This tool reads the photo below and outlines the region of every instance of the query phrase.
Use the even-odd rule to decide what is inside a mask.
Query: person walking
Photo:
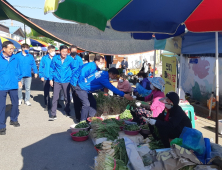
[[[64,96],[65,105],[64,112],[65,110],[67,116],[70,116],[69,99],[70,101],[69,91],[68,91],[70,84],[70,80],[73,73],[73,70],[75,70],[75,67],[73,58],[69,55],[68,54],[68,48],[66,45],[62,45],[61,47],[60,45],[60,55],[55,55],[57,56],[53,57],[50,67],[50,76],[49,81],[50,79],[50,85],[54,88],[53,91],[53,97],[52,104],[51,115],[49,119],[49,121],[52,121],[57,119],[56,113],[57,107],[57,102],[59,98],[60,89],[61,90],[63,90]]]
[[[126,58],[125,56],[121,63],[121,67],[123,70],[123,74],[124,72],[125,76],[128,68],[128,63],[126,59]]]
[[[43,82],[44,93],[44,97],[45,111],[47,111],[51,108],[50,101],[50,97],[49,93],[51,85],[50,87],[50,68],[51,62],[53,58],[55,55],[55,46],[51,45],[52,46],[48,46],[48,54],[42,57],[39,68],[39,77],[40,77],[42,82]]]
[[[10,125],[12,125],[15,127],[19,127],[20,125],[18,122],[19,111],[18,106],[18,87],[22,87],[21,79],[22,79],[21,69],[18,58],[14,55],[13,54],[14,49],[14,45],[13,43],[9,41],[5,41],[2,45],[3,50],[0,54],[0,75],[1,79],[0,84],[0,129],[0,135],[5,135],[6,133],[6,120],[5,116],[6,102],[7,93],[10,96],[12,105],[10,117]]]
[[[92,94],[94,92],[99,90],[108,89],[112,91],[116,94],[129,100],[133,100],[133,98],[129,95],[131,94],[126,94],[123,92],[119,90],[110,83],[109,78],[114,79],[116,79],[119,74],[118,70],[115,68],[110,68],[109,71],[99,71],[92,74],[85,78],[85,80],[79,79],[78,84],[76,87],[76,92],[80,99],[82,104],[81,117],[81,121],[82,121],[86,120],[88,116],[90,117],[94,117],[96,113],[96,101]]]
[[[71,58],[72,56],[74,60],[75,70],[73,70],[72,78],[71,79],[70,84],[76,86],[77,82],[79,77],[80,71],[83,65],[83,61],[81,57],[77,54],[77,47],[75,45],[71,45],[73,46],[70,46],[70,52]],[[74,88],[71,88],[72,94],[74,105],[75,114],[76,118],[76,121],[79,122],[81,115],[81,109],[82,105],[79,98],[78,97],[75,92]]]
[[[31,106],[31,103],[29,102],[30,98],[30,91],[32,79],[32,69],[34,73],[34,77],[37,78],[38,74],[37,66],[36,65],[33,55],[29,54],[29,52],[30,46],[27,44],[22,44],[21,46],[22,50],[23,51],[17,54],[16,55],[16,56],[19,60],[20,64],[21,62],[22,79],[21,81],[22,83],[25,87],[26,92],[25,95],[25,103],[27,106]],[[23,104],[22,103],[23,96],[22,95],[22,86],[18,91],[19,101],[19,105]]]

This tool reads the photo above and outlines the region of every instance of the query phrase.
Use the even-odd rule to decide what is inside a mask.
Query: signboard
[[[177,66],[176,68],[177,61],[176,57],[170,57],[162,56],[162,78],[164,79],[165,83],[165,94],[166,94],[171,91],[172,91],[176,92],[177,86]]]
[[[191,58],[189,62],[191,64],[198,64],[198,59],[196,58]]]

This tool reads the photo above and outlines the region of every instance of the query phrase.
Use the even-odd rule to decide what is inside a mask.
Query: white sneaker
[[[28,101],[27,101],[24,103],[28,106],[31,106],[31,103]]]
[[[22,103],[22,100],[19,100],[18,106],[19,104],[19,107]]]

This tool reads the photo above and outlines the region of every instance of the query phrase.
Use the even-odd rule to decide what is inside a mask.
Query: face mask
[[[124,79],[119,79],[119,83],[120,81],[122,84],[123,80]]]
[[[72,52],[69,54],[73,57],[76,56],[77,52]]]
[[[173,106],[169,104],[165,104],[165,106],[167,109],[171,109]]]
[[[29,52],[29,50],[24,50],[24,51],[27,55]]]
[[[151,90],[154,90],[156,88],[151,84],[150,86]]]
[[[140,82],[141,80],[142,82],[143,78],[138,78]]]
[[[103,64],[98,65],[99,68],[102,69],[103,68]]]
[[[55,56],[56,53],[55,52],[51,52],[50,54],[52,57]]]

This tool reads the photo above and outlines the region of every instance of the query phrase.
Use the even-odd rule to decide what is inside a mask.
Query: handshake
[[[145,121],[151,125],[155,125],[156,121],[155,119],[148,118],[142,117]]]

